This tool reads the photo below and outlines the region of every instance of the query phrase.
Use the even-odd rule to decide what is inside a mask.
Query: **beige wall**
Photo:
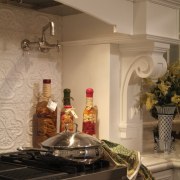
[[[61,19],[60,17],[47,14],[42,14],[29,10],[20,8],[16,8],[0,4],[0,153],[15,150],[19,146],[30,146],[32,142],[31,122],[34,111],[34,107],[37,102],[37,97],[38,91],[41,91],[42,79],[45,78],[52,78],[52,92],[56,100],[61,101],[61,53],[54,49],[45,54],[42,53],[36,49],[24,54],[20,46],[21,42],[24,38],[34,41],[41,37],[41,33],[42,27],[50,21],[54,21],[55,25],[55,37],[49,37],[49,31],[47,31],[47,41],[54,43],[61,39]]]

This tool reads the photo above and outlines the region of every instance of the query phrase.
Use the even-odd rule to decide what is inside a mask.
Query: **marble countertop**
[[[141,160],[144,165],[152,172],[157,172],[166,170],[174,168],[180,168],[180,153],[175,152],[173,153],[168,154],[162,153],[146,154],[142,154],[141,156]]]

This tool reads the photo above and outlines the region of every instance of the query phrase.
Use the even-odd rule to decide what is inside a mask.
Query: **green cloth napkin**
[[[150,171],[141,163],[140,154],[138,151],[130,150],[119,144],[111,142],[106,140],[102,140],[103,144],[102,147],[103,147],[105,151],[105,155],[109,157],[116,166],[126,166],[127,168],[127,176],[129,180],[136,179],[137,176],[139,176],[144,180],[155,180],[152,175]]]

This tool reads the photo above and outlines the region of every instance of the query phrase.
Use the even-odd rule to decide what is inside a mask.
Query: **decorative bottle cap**
[[[93,97],[94,90],[91,88],[87,88],[86,91],[86,97]]]
[[[51,83],[51,79],[43,79],[43,83],[46,84],[50,84]]]
[[[64,95],[70,96],[70,94],[71,90],[67,88],[65,89],[64,90]]]
[[[71,97],[70,96],[71,90],[67,88],[65,89],[64,89],[63,93],[64,91],[64,100],[63,98],[64,105],[71,105],[70,100]]]

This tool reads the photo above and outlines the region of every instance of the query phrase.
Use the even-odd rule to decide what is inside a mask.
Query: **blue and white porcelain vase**
[[[171,151],[172,137],[171,135],[172,131],[172,122],[173,120],[176,107],[174,106],[156,106],[157,111],[158,115],[158,131],[159,135],[158,146],[159,150],[165,152],[169,152]]]

